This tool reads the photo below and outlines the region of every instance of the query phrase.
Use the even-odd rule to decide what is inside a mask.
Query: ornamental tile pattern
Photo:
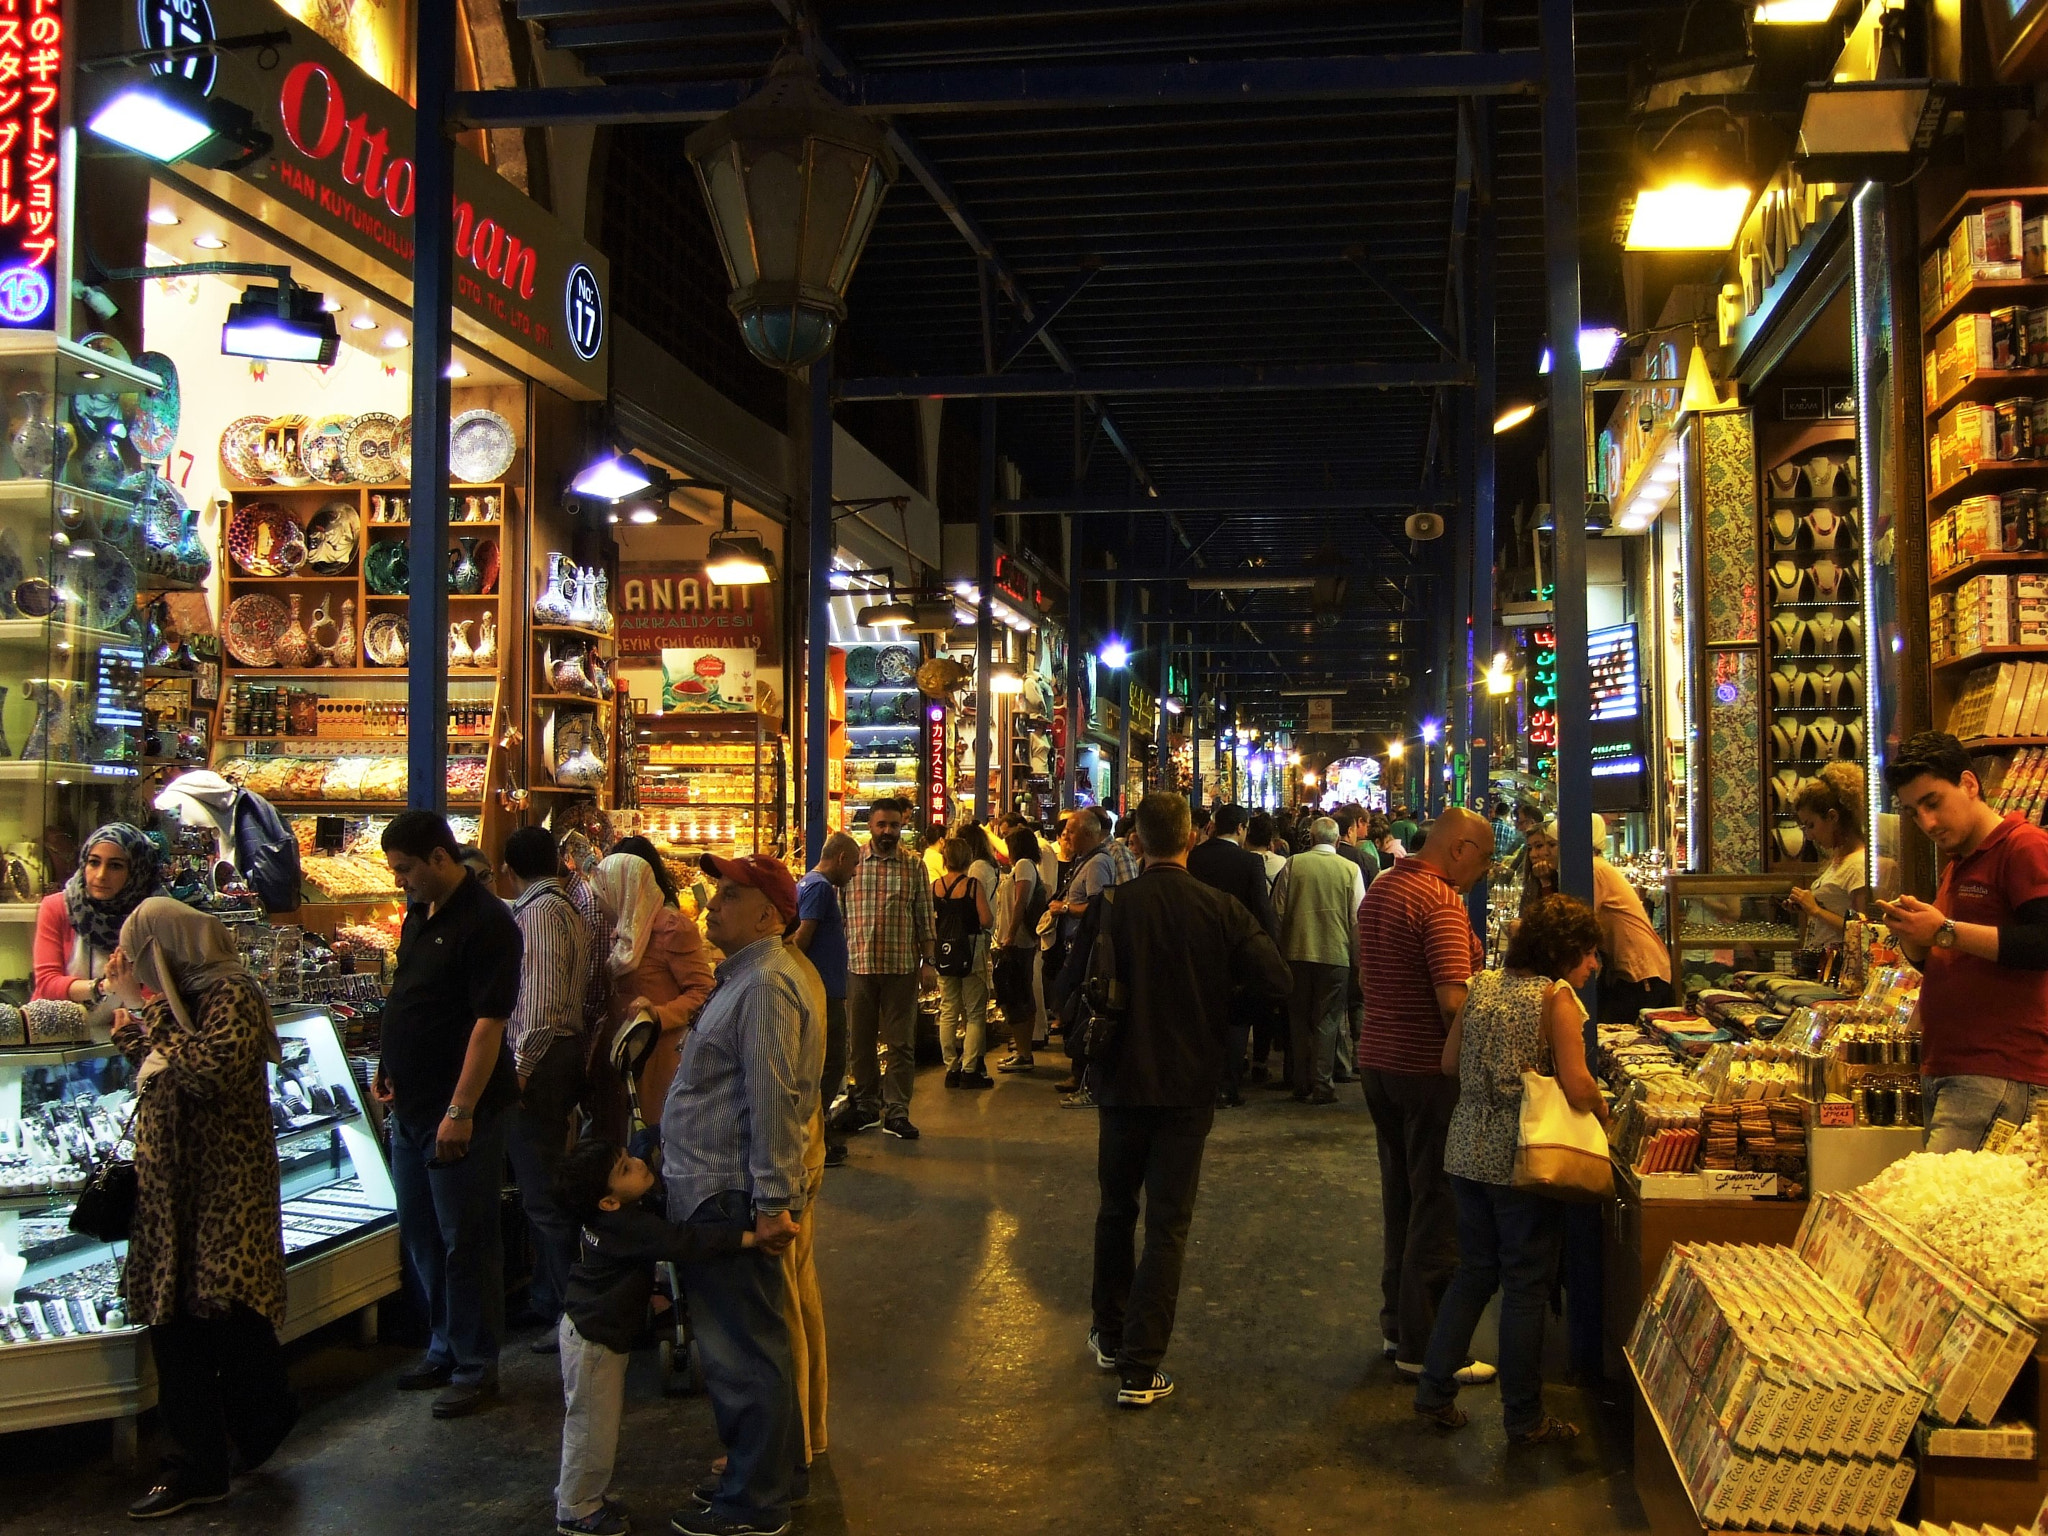
[[[1713,645],[1758,643],[1761,628],[1758,562],[1758,500],[1754,429],[1749,411],[1704,412],[1700,417],[1703,505],[1705,643]]]
[[[1708,870],[1718,874],[1762,874],[1761,752],[1759,714],[1760,653],[1753,650],[1718,650],[1707,653],[1708,696],[1709,790],[1711,817]]]

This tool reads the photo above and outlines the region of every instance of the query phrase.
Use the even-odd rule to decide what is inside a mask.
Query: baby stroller
[[[670,1301],[668,1311],[660,1314],[657,1326],[661,1392],[666,1396],[691,1395],[704,1389],[701,1366],[690,1326],[685,1296],[674,1264],[664,1263],[657,1265],[656,1287]],[[639,1096],[638,1077],[659,1042],[660,1025],[643,1009],[619,1025],[608,1047],[608,1062],[623,1078],[629,1108],[628,1131],[629,1145],[638,1145],[649,1128]]]

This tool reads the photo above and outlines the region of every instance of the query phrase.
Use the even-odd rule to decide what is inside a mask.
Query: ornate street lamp
[[[790,51],[777,59],[763,88],[740,106],[693,133],[684,145],[706,199],[733,291],[728,300],[750,352],[769,366],[793,372],[825,354],[846,311],[844,296],[897,165],[880,126],[847,109],[821,86],[815,67],[799,52]]]

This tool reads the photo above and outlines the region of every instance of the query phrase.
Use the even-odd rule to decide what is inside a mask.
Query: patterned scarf
[[[123,922],[145,899],[162,891],[157,846],[140,830],[128,823],[112,823],[95,830],[81,845],[78,868],[65,883],[64,894],[69,922],[90,952],[109,956],[118,946]],[[99,844],[113,844],[121,849],[129,861],[128,879],[114,896],[104,901],[90,897],[85,886],[84,867],[92,849]]]

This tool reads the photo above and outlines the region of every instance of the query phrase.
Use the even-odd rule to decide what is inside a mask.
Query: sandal
[[[1510,1440],[1512,1444],[1529,1446],[1572,1442],[1579,1436],[1580,1431],[1575,1424],[1546,1415],[1536,1428],[1525,1433],[1511,1436]]]
[[[1438,1428],[1448,1431],[1464,1427],[1469,1422],[1467,1414],[1453,1403],[1436,1408],[1427,1408],[1417,1404],[1413,1410],[1415,1414],[1425,1419]]]

